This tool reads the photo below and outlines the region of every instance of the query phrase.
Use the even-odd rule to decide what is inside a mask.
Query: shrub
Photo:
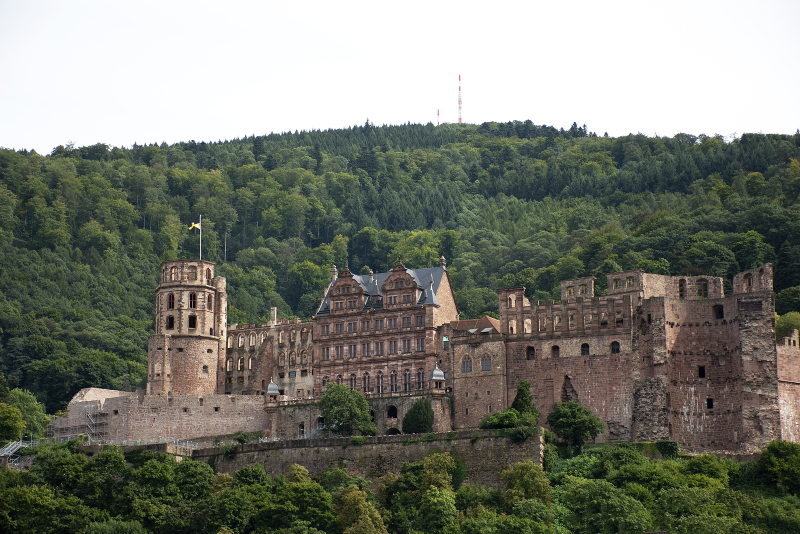
[[[252,434],[242,431],[237,431],[232,436],[234,440],[241,444],[245,444],[254,441],[254,437]]]
[[[353,436],[351,439],[351,443],[354,445],[363,445],[367,442],[365,436]]]
[[[429,433],[433,431],[434,415],[430,401],[426,398],[421,398],[416,401],[403,418],[402,427],[403,434],[412,434]]]
[[[656,442],[656,447],[659,452],[665,460],[673,459],[677,458],[680,451],[680,444],[674,440],[663,439]]]

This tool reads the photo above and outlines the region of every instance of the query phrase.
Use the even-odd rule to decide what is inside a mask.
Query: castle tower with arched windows
[[[148,343],[148,374],[147,393],[151,395],[210,395],[217,392],[220,367],[225,360],[226,313],[227,307],[226,282],[224,278],[214,276],[215,265],[211,262],[195,260],[174,260],[161,263],[161,280],[156,290],[155,334],[150,337]]]

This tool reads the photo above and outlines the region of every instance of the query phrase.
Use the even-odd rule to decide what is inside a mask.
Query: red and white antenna
[[[461,75],[459,75],[459,82],[458,103],[458,123],[461,124],[462,122],[462,107],[461,86]]]

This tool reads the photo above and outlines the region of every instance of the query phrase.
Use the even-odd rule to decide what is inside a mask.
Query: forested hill
[[[497,286],[524,285],[532,298],[557,300],[560,279],[596,274],[602,292],[605,272],[637,268],[661,274],[707,274],[726,277],[728,291],[732,274],[768,261],[774,261],[781,313],[798,309],[800,292],[800,131],[792,135],[745,134],[729,143],[719,136],[679,134],[670,138],[633,135],[616,138],[598,136],[575,124],[567,131],[525,121],[501,124],[361,126],[348,129],[277,134],[210,143],[191,141],[168,145],[57,147],[49,155],[0,149],[0,373],[38,396],[51,412],[62,407],[82,386],[134,389],[145,380],[146,338],[153,330],[153,293],[162,259],[198,256],[200,236],[188,226],[203,216],[203,258],[219,262],[218,274],[228,279],[230,323],[266,322],[272,305],[284,316],[311,316],[334,263],[355,271],[384,270],[400,256],[408,267],[426,267],[445,257],[463,318],[497,311]]]

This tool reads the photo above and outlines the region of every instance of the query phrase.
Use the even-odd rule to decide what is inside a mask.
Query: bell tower
[[[210,395],[216,393],[218,375],[221,363],[225,361],[225,344],[227,321],[226,313],[227,309],[226,279],[214,276],[215,263],[197,260],[171,260],[161,264],[161,281],[156,290],[155,334],[148,339],[148,372],[147,395]]]

